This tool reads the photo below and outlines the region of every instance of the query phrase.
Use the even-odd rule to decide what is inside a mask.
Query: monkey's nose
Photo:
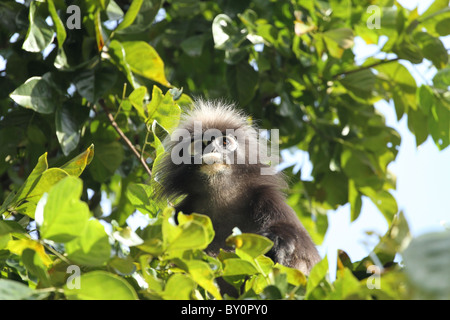
[[[212,152],[203,155],[202,158],[203,163],[210,165],[212,164],[219,163],[224,163],[223,154],[216,152]]]

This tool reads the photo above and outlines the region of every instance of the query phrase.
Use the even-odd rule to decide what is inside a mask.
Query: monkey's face
[[[156,180],[162,185],[158,195],[171,197],[189,194],[204,194],[210,192],[236,189],[238,185],[247,183],[251,178],[260,177],[262,164],[259,160],[259,143],[258,134],[254,127],[248,124],[245,116],[230,107],[209,105],[200,103],[198,107],[184,116],[178,127],[166,141],[166,157],[158,164]]]
[[[208,176],[216,174],[230,174],[232,170],[231,165],[235,164],[239,147],[238,139],[231,134],[225,135],[221,133],[219,135],[210,137],[209,135],[205,135],[201,138],[193,138],[191,144],[189,145],[188,152],[191,157],[192,163],[197,164],[200,173]]]

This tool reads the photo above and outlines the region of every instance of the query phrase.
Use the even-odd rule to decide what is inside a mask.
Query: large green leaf
[[[123,147],[121,143],[117,141],[114,141],[106,144],[100,143],[96,144],[95,148],[96,148],[95,156],[92,161],[89,169],[95,181],[104,182],[108,177],[112,176],[117,168],[119,167],[122,162],[124,158],[124,152]]]
[[[151,80],[155,81],[165,86],[170,86],[170,85],[165,76],[164,63],[154,48],[144,41],[127,41],[121,43],[125,51],[125,60],[132,72]]]
[[[80,276],[80,288],[70,288],[66,285],[64,289],[64,293],[68,299],[73,300],[137,300],[137,294],[131,285],[124,279],[116,275],[103,271],[93,271]]]
[[[397,114],[397,118],[400,119],[409,108],[415,109],[417,108],[416,97],[416,93],[417,87],[416,82],[406,67],[397,62],[393,62],[381,65],[374,68],[379,71],[378,78],[385,80],[384,81],[384,85],[387,90],[392,93],[392,98],[393,98]]]
[[[25,108],[28,108],[40,113],[47,114],[53,113],[55,109],[58,104],[57,96],[54,90],[48,82],[41,77],[30,77],[25,83],[20,86],[10,94],[10,97],[18,104]]]
[[[30,300],[45,299],[50,293],[38,293],[24,284],[20,282],[6,279],[0,279],[0,300]]]
[[[40,230],[42,238],[52,240],[56,242],[67,242],[80,236],[86,227],[90,216],[89,208],[87,204],[80,200],[83,186],[81,180],[72,176],[68,176],[53,186],[48,195],[43,214],[43,222]]]
[[[84,97],[91,103],[96,103],[115,83],[117,75],[114,69],[109,67],[98,67],[100,68],[88,69],[78,74],[74,79],[74,83],[79,93]]]
[[[62,166],[60,168],[67,172],[69,174],[73,176],[80,176],[80,175],[84,170],[86,166],[90,164],[94,156],[94,145],[92,144],[83,152],[66,163]]]
[[[429,60],[433,63],[435,67],[439,69],[443,68],[447,64],[448,60],[448,56],[447,51],[442,42],[439,38],[431,36],[431,35],[425,32],[418,32],[414,34],[414,40],[420,48],[425,58]]]
[[[36,1],[30,2],[29,17],[29,23],[30,23],[26,38],[22,46],[24,50],[32,52],[39,52],[45,49],[53,40],[55,34],[53,28],[46,23],[47,13],[45,9],[46,5]]]
[[[233,98],[240,102],[240,104],[244,106],[248,104],[253,98],[258,87],[258,74],[247,62],[242,62],[236,65],[232,65],[227,67],[226,78],[228,88],[230,93]]]
[[[65,247],[68,258],[73,261],[80,264],[90,266],[102,266],[108,261],[111,255],[111,247],[109,243],[109,239],[103,225],[96,219],[87,220],[87,223],[83,231],[78,237],[71,241],[66,243]]]
[[[158,210],[158,208],[155,203],[151,200],[153,193],[152,187],[148,185],[132,183],[128,185],[127,192],[127,196],[132,205],[138,210],[143,213],[147,214],[151,217],[155,217]]]
[[[63,45],[67,35],[64,24],[59,17],[57,13],[57,10],[55,5],[54,0],[49,0],[47,1],[48,5],[48,9],[54,25],[56,30],[56,35],[58,42],[58,48],[60,48],[61,49]]]
[[[150,102],[147,107],[148,111],[148,119],[153,122],[156,119],[157,123],[170,133],[178,124],[180,119],[181,111],[180,107],[176,104],[170,91],[167,91],[164,96],[162,92],[157,86],[154,86],[152,92],[152,98]]]
[[[72,115],[69,109],[62,107],[58,107],[55,114],[55,120],[56,134],[59,142],[64,154],[67,155],[76,148],[79,142],[80,138],[80,131],[77,124],[74,120]]]
[[[263,254],[267,253],[273,245],[272,241],[262,236],[255,234],[248,234],[244,233],[244,234],[235,235],[230,237],[226,240],[227,245],[234,247],[237,255],[244,259],[250,259],[252,260]]]
[[[167,251],[172,254],[177,255],[179,251],[192,249],[191,250],[197,249],[204,250],[213,239],[214,235],[214,229],[213,231],[211,220],[206,216],[198,214],[185,215],[181,213],[178,216],[179,225],[174,226],[170,218],[170,211],[166,211],[162,227],[163,235],[163,239]]]
[[[127,11],[123,19],[119,25],[116,30],[118,31],[126,28],[132,24],[138,14],[144,0],[133,0],[133,1]]]
[[[354,35],[352,30],[348,28],[340,28],[338,29],[332,29],[323,33],[323,39],[331,56],[338,58],[342,57],[344,50],[353,47],[353,41]]]

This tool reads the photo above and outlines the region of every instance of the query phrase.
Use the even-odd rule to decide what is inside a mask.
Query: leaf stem
[[[100,105],[106,114],[108,119],[113,127],[136,157],[149,175],[151,178],[152,174],[152,173],[145,160],[139,153],[117,124],[114,119],[112,115],[109,111],[104,100],[100,98],[99,103]]]
[[[69,260],[56,250],[52,247],[46,243],[42,240],[39,240],[39,243],[43,245],[44,247],[55,255],[60,259],[66,263],[70,265],[72,263]]]
[[[337,74],[331,77],[334,79],[338,78],[340,76],[346,75],[369,69],[377,66],[380,65],[393,62],[400,60],[399,56],[395,58],[390,60],[382,60],[363,67],[342,72]]]

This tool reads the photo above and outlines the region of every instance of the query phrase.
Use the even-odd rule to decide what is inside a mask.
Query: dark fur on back
[[[157,179],[160,184],[160,188],[156,190],[157,198],[173,200],[180,196],[186,196],[176,207],[177,211],[189,214],[194,212],[207,215],[211,218],[216,234],[214,240],[206,251],[212,255],[217,255],[220,248],[226,249],[225,240],[231,235],[233,227],[238,227],[242,232],[262,234],[272,240],[275,244],[268,254],[275,262],[298,269],[308,274],[313,265],[321,259],[310,237],[298,219],[294,211],[285,202],[285,197],[282,190],[286,188],[286,184],[281,174],[261,175],[260,169],[268,166],[259,162],[255,164],[231,164],[222,166],[220,171],[206,174],[204,170],[209,170],[206,164],[173,164],[170,152],[178,141],[167,141],[166,146],[167,154],[157,169]],[[258,141],[257,130],[248,124],[244,115],[230,106],[210,102],[198,101],[193,111],[188,113],[181,121],[179,127],[194,133],[194,121],[201,121],[203,130],[212,129],[217,129],[224,133],[228,129],[241,130],[245,135],[246,141]],[[239,145],[237,152],[246,152],[245,157],[248,161],[248,150],[242,149]]]

